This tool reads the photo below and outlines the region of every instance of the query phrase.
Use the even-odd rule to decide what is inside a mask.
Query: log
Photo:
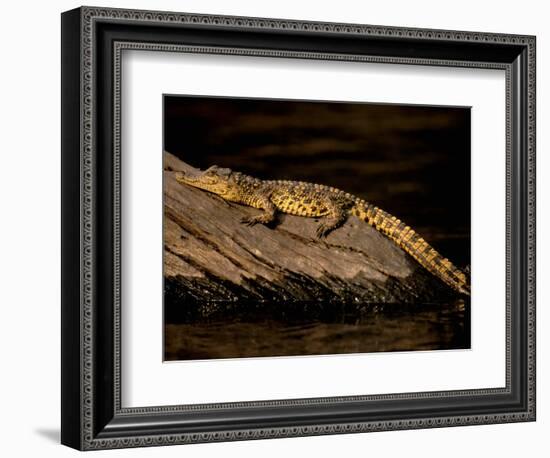
[[[424,269],[411,257],[387,238],[364,222],[352,217],[340,228],[331,233],[324,239],[316,239],[315,232],[319,219],[280,214],[274,227],[259,225],[249,227],[240,223],[241,218],[256,214],[259,210],[227,201],[213,194],[177,182],[175,178],[176,171],[185,171],[193,168],[169,153],[164,154],[164,264],[166,312],[186,317],[206,316],[257,307],[262,304],[297,310],[308,304],[308,310],[323,311],[337,304],[409,304],[447,302],[457,294]]]

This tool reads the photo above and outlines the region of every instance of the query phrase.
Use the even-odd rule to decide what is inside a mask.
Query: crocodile
[[[322,238],[343,225],[351,215],[365,222],[386,236],[407,253],[429,272],[460,293],[469,296],[470,292],[469,276],[462,271],[441,255],[410,227],[399,219],[374,205],[349,193],[333,187],[307,182],[283,180],[263,180],[221,167],[214,165],[204,171],[196,170],[176,173],[176,180],[181,183],[214,193],[225,200],[263,210],[260,214],[244,218],[240,222],[250,226],[257,224],[272,225],[276,220],[277,212],[304,217],[324,217],[316,229],[316,237]]]

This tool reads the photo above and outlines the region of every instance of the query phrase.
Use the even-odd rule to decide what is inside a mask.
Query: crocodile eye
[[[218,168],[216,165],[214,165],[210,167],[205,171],[206,176],[207,175],[212,175],[216,173]]]

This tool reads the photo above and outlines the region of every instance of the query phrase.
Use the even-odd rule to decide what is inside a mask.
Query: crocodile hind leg
[[[320,238],[326,237],[329,233],[338,228],[342,226],[346,221],[348,217],[348,212],[343,208],[341,204],[332,200],[328,200],[325,206],[328,211],[327,217],[318,225],[316,232],[317,237]]]

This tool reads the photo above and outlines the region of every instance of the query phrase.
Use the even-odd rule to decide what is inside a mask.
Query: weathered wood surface
[[[257,214],[259,210],[228,202],[207,192],[178,183],[175,179],[175,171],[192,168],[169,153],[165,153],[164,191],[164,266],[166,301],[171,306],[187,302],[217,303],[267,302],[380,303],[423,303],[446,300],[454,296],[453,292],[421,267],[408,255],[387,238],[363,222],[352,217],[340,228],[321,241],[314,236],[319,219],[279,215],[277,225],[271,228],[260,225],[249,227],[240,223],[242,217]]]

